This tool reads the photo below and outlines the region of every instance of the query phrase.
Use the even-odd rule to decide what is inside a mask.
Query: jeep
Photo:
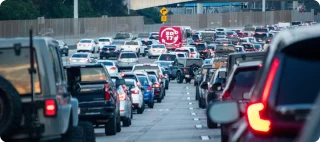
[[[194,77],[196,72],[201,68],[203,64],[203,60],[200,58],[178,58],[176,59],[175,59],[171,66],[170,64],[168,71],[169,70],[172,72],[173,78],[177,78],[177,82],[180,83],[182,83],[185,78],[186,82],[186,83],[190,83],[190,82]]]

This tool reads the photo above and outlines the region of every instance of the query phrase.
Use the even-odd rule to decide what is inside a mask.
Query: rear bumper
[[[146,102],[150,102],[153,101],[152,93],[150,92],[148,92],[144,94],[144,98],[142,99]]]
[[[133,62],[120,62],[119,64],[118,62],[118,67],[121,68],[131,68],[137,63]]]
[[[158,89],[154,89],[154,99],[162,98],[162,95],[161,88],[156,88]]]
[[[83,121],[89,121],[93,123],[95,123],[99,121],[100,120],[106,120],[111,118],[115,116],[115,107],[111,106],[104,106],[104,107],[86,108],[80,108],[79,119]]]
[[[119,52],[115,52],[113,51],[109,53],[100,53],[100,57],[118,57],[119,56]]]

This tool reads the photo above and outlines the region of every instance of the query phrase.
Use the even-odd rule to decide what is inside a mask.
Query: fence
[[[280,22],[303,21],[313,21],[315,18],[320,20],[319,16],[314,16],[313,11],[304,13],[300,13],[296,11],[268,11],[266,12],[240,12],[224,13],[202,14],[194,14],[172,15],[168,15],[168,20],[165,24],[144,25],[144,21],[142,16],[120,17],[102,17],[98,18],[60,19],[25,20],[5,21],[0,21],[0,38],[19,37],[23,37],[28,36],[28,30],[32,26],[36,34],[37,33],[41,32],[41,29],[50,28],[54,31],[55,38],[60,39],[64,39],[69,44],[73,44],[81,38],[97,38],[103,36],[114,36],[116,32],[130,32],[135,34],[141,32],[157,32],[162,25],[178,25],[190,26],[194,29],[198,29],[222,27],[242,27],[248,24],[260,25],[273,24]]]

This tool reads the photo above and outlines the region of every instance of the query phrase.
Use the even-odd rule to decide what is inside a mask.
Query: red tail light
[[[102,49],[100,49],[99,52],[102,52]]]
[[[110,70],[116,70],[116,67],[111,67]]]
[[[190,53],[193,54],[197,54],[194,52]]]
[[[45,103],[45,116],[50,117],[56,116],[57,112],[57,105],[55,100],[53,99],[49,99],[51,100],[46,100]]]
[[[232,99],[230,95],[230,92],[226,90],[227,91],[223,92],[223,94],[221,96],[222,100],[231,100]]]
[[[270,130],[271,122],[270,120],[261,118],[261,114],[262,114],[266,106],[268,97],[270,93],[272,85],[273,82],[278,68],[280,63],[279,59],[278,58],[274,58],[273,62],[272,62],[270,70],[268,74],[267,78],[263,91],[261,103],[257,103],[249,105],[247,109],[247,119],[250,126],[253,130],[261,132],[269,132]]]
[[[153,89],[151,88],[153,87],[149,86],[148,85],[147,92],[149,92]]]
[[[89,59],[87,58],[83,59],[86,61],[89,61]]]
[[[186,73],[187,69],[185,66],[183,69]]]
[[[120,94],[119,97],[120,102],[121,101],[126,100],[126,94]]]
[[[69,58],[69,62],[70,61],[73,59]]]
[[[159,85],[158,83],[153,86],[156,88],[160,88],[160,83]]]
[[[88,44],[88,46],[91,46],[91,44]]]
[[[110,100],[111,98],[111,96],[109,90],[109,84],[104,84],[105,98],[105,100]]]
[[[118,52],[118,50],[113,51],[116,52]]]
[[[207,50],[202,50],[202,52],[207,52]]]
[[[139,94],[139,90],[135,89],[133,91],[132,89],[132,94]]]
[[[162,76],[164,75],[160,74],[160,78],[164,77]]]
[[[121,56],[118,60],[118,62],[121,62],[121,58],[120,60]]]

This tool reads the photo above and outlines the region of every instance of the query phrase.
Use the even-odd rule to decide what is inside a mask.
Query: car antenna
[[[29,135],[32,137],[36,135],[36,136],[40,134],[44,130],[44,126],[40,124],[40,123],[37,116],[37,106],[34,99],[35,95],[34,79],[34,75],[36,72],[34,65],[35,58],[34,57],[33,37],[32,33],[33,35],[32,27],[29,32],[30,36],[30,43],[29,47],[30,55],[30,66],[29,70],[31,86],[31,120],[29,120],[32,122],[27,124],[31,125],[31,130],[29,131]],[[28,121],[27,119],[26,121]]]

